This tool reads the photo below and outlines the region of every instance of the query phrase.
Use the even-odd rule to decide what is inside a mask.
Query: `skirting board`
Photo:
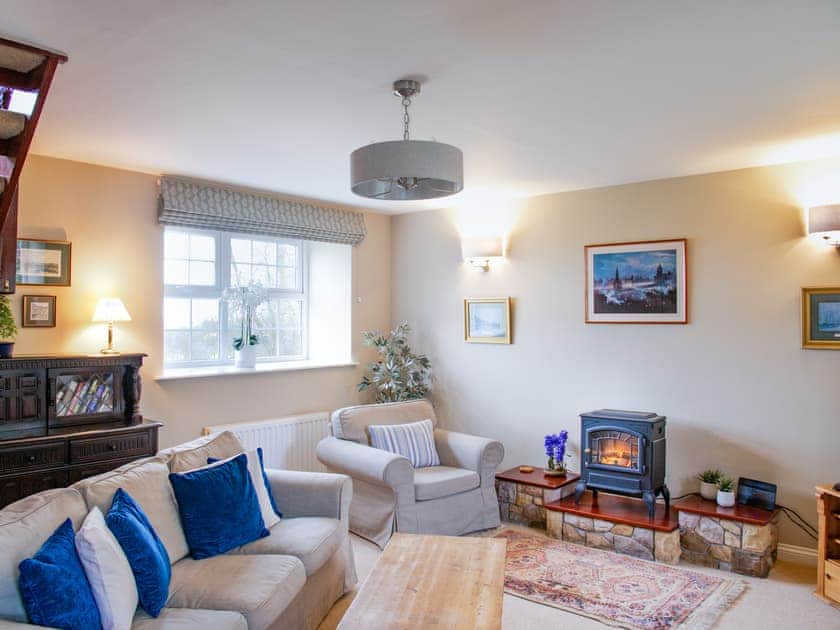
[[[794,545],[779,543],[777,549],[778,559],[783,561],[817,566],[817,553],[816,549]]]

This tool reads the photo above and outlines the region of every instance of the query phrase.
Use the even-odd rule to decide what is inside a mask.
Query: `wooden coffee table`
[[[451,629],[499,629],[501,625],[506,546],[505,539],[405,534],[395,533],[337,627],[343,630],[446,628]]]

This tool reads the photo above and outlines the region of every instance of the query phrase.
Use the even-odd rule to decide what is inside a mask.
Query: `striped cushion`
[[[441,465],[434,441],[432,421],[428,419],[418,422],[394,425],[370,425],[368,428],[371,440],[370,446],[407,457],[414,468],[437,466]]]

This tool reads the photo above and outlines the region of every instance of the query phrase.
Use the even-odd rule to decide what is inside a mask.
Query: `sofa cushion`
[[[129,494],[121,488],[116,492],[110,509],[106,517],[106,522],[124,551],[134,576],[140,604],[144,610],[153,616],[157,616],[166,603],[171,577],[170,560],[163,545],[146,515]]]
[[[324,517],[282,518],[270,531],[270,536],[258,540],[233,550],[231,554],[260,555],[291,555],[301,560],[306,570],[306,575],[310,576],[320,569],[332,556],[341,544],[345,534],[338,520]]]
[[[209,558],[269,535],[260,511],[260,507],[246,452],[231,458],[197,469],[181,473],[170,473],[169,477],[176,494],[182,523],[190,549],[190,556],[195,559]],[[263,483],[258,460],[255,453],[252,462],[256,469],[257,481]]]
[[[434,428],[431,420],[427,419],[418,422],[389,425],[369,425],[370,442],[372,447],[406,457],[414,468],[437,466],[441,464],[434,440]]]
[[[141,610],[135,616],[131,629],[132,630],[248,630],[247,620],[239,613],[231,611],[181,609],[177,608],[164,608],[157,618],[153,618]]]
[[[277,508],[273,493],[265,471],[264,460],[262,448],[257,449],[244,452],[248,461],[248,468],[256,492],[261,514],[266,527],[269,528],[277,523],[282,515]],[[212,464],[222,460],[212,457],[207,459],[207,464]]]
[[[159,456],[136,461],[118,468],[113,471],[84,480],[73,485],[82,493],[89,509],[96,505],[106,515],[110,507],[117,489],[121,488],[130,495],[143,511],[162,542],[172,563],[188,555],[189,549],[181,524],[178,507],[173,490],[168,478],[169,470],[166,458]]]
[[[424,399],[388,403],[361,405],[343,408],[332,413],[330,426],[332,435],[338,438],[357,442],[366,445],[370,445],[367,429],[368,425],[399,424],[430,419],[435,427],[437,423],[434,409],[429,401]]]
[[[157,456],[168,459],[169,467],[171,472],[183,472],[203,467],[207,465],[208,458],[214,458],[219,460],[226,459],[243,453],[245,449],[235,434],[229,431],[225,431],[221,433],[204,436],[195,440],[160,451]]]
[[[75,535],[72,522],[68,517],[44,543],[36,554],[20,563],[20,589],[29,621],[38,625],[76,630],[87,630],[93,628],[101,628],[101,618],[90,586],[75,547]]]
[[[106,524],[105,519],[98,507],[94,507],[89,513],[76,535],[75,545],[99,611],[103,630],[128,630],[131,626],[139,599],[134,574],[122,548]]]
[[[18,566],[21,561],[34,555],[58,527],[68,518],[72,520],[75,530],[79,527],[85,518],[87,511],[83,498],[76,490],[67,488],[45,491],[22,499],[7,506],[0,510],[0,618],[26,623],[27,618],[18,587],[19,571]]]
[[[480,486],[480,477],[476,472],[464,469],[442,466],[433,466],[435,467],[419,468],[414,470],[415,500],[420,501],[429,500],[448,496],[471,490]]]
[[[306,579],[306,571],[301,561],[295,557],[282,555],[223,555],[201,560],[183,559],[174,565],[168,607],[237,611],[246,617],[249,630],[258,630],[269,627],[278,618],[304,586]]]

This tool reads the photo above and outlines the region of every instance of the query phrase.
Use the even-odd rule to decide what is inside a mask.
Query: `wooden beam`
[[[0,68],[0,85],[18,90],[27,91],[36,91],[41,83],[35,75],[38,68],[28,73],[22,73],[5,68]]]
[[[67,55],[61,52],[42,48],[29,44],[4,38],[0,37],[0,44],[16,48],[48,57],[57,59],[59,63],[64,63],[68,61]]]
[[[16,286],[16,262],[17,240],[18,206],[18,194],[15,190],[12,196],[10,208],[0,230],[0,293],[10,294],[15,292]]]

